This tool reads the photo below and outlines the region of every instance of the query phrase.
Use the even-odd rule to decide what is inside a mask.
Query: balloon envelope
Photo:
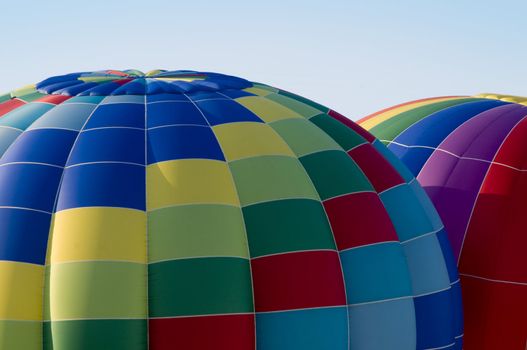
[[[0,97],[0,324],[0,349],[111,350],[218,349],[223,350],[389,349],[459,348],[462,331],[456,269],[439,216],[411,174],[370,134],[328,108],[287,92],[239,78],[214,73],[158,70],[145,74],[135,70],[74,73],[51,78]]]
[[[416,101],[393,107],[363,119],[359,123],[386,143],[389,149],[408,166],[431,198],[445,225],[461,275],[465,321],[465,349],[524,349],[527,341],[527,242],[526,228],[527,202],[527,110],[525,98],[491,94],[486,94],[473,97],[442,97]]]

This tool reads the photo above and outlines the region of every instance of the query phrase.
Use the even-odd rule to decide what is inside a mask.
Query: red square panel
[[[397,171],[371,144],[364,144],[349,151],[348,153],[360,167],[374,187],[377,192],[381,192],[388,189],[405,182],[401,175]]]
[[[527,337],[527,304],[525,300],[527,293],[527,286],[495,282],[469,277],[461,276],[461,283],[464,313],[464,349],[494,349],[525,349]]]
[[[273,255],[251,260],[255,300],[256,312],[298,309],[329,306],[346,305],[345,291],[339,257],[336,251],[308,251]]]
[[[26,103],[18,99],[12,99],[1,103],[0,104],[0,116],[2,116],[7,113],[25,104],[27,104]]]
[[[36,102],[42,102],[49,103],[57,105],[71,98],[70,96],[60,95],[49,95],[42,97],[35,101]]]
[[[334,234],[338,249],[341,250],[364,245],[388,241],[397,241],[398,239],[395,229],[381,201],[376,193],[366,192],[362,193],[356,193],[338,197],[325,201],[324,206],[327,214]]]
[[[246,315],[229,315],[205,316],[153,319],[149,319],[149,350],[171,350],[175,349],[196,350],[210,349],[221,350],[248,350],[255,349],[255,327],[253,314]]]
[[[333,110],[328,111],[328,115],[337,120],[348,127],[353,130],[364,138],[370,143],[371,143],[376,139],[373,135],[363,128],[351,120],[347,118],[339,113]]]

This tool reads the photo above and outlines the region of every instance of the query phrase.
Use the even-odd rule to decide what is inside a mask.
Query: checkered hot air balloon
[[[527,203],[527,99],[511,96],[485,94],[473,97],[441,97],[416,101],[393,107],[363,119],[359,123],[388,145],[389,149],[409,167],[431,198],[445,225],[460,271],[465,319],[465,350],[497,349],[524,350],[527,345],[527,233],[526,225]]]
[[[155,71],[145,75],[137,71],[110,71],[78,73],[55,77],[0,97],[0,350],[136,350],[211,349],[222,350],[397,349],[460,348],[462,329],[456,267],[440,220],[424,192],[409,172],[372,136],[334,111],[291,93],[226,75],[188,71]]]

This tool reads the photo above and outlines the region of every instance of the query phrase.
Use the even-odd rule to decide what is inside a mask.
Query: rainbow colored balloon
[[[367,132],[334,111],[290,93],[239,78],[213,73],[158,70],[145,75],[137,71],[107,71],[70,74],[51,78],[0,97],[0,350],[133,350],[214,349],[218,350],[401,349],[460,349],[462,330],[460,298],[456,268],[441,221],[422,188],[394,156]]]
[[[465,317],[465,350],[499,349],[524,350],[527,342],[527,171],[527,99],[511,96],[486,94],[472,97],[441,97],[416,101],[389,108],[364,119],[358,122],[388,145],[389,149],[408,166],[431,198],[446,227],[460,273]]]

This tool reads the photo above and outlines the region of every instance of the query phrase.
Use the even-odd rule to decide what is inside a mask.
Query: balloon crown
[[[249,88],[252,84],[248,81],[241,78],[217,73],[186,70],[167,71],[163,70],[154,70],[146,73],[136,70],[105,70],[101,71],[72,73],[48,78],[36,84],[37,92],[53,95],[78,96],[139,95],[148,95],[165,93],[182,94],[200,92],[218,92],[224,90]]]

